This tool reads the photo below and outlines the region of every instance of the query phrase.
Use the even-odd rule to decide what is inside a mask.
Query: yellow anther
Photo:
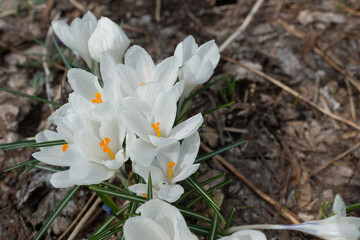
[[[172,179],[173,172],[173,168],[175,165],[176,164],[172,161],[170,161],[167,165],[167,167],[169,167],[168,171],[169,175],[169,179]]]
[[[157,122],[156,125],[154,123],[151,125],[152,129],[153,127],[158,137],[161,137],[161,132],[159,127],[160,123],[161,122]]]
[[[145,193],[143,193],[142,196],[146,198],[148,198],[148,195]]]
[[[64,152],[68,149],[69,145],[67,144],[63,144],[62,149],[63,153]]]
[[[110,139],[106,137],[105,136],[104,140],[101,140],[100,145],[100,146],[103,150],[103,152],[107,152],[109,156],[112,160],[115,160],[115,155],[112,151],[108,146],[108,145],[110,141]]]
[[[91,101],[93,102],[91,103],[102,103],[102,100],[101,95],[98,91],[95,95],[95,100],[93,97]]]
[[[144,82],[139,85],[142,86],[147,83],[145,82]]]

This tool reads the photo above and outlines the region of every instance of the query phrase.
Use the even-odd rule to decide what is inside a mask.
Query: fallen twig
[[[282,207],[281,203],[270,197],[270,196],[263,192],[259,189],[249,180],[241,173],[237,171],[233,165],[232,165],[222,157],[220,155],[216,155],[215,158],[226,168],[242,181],[253,191],[259,196],[271,205],[278,211],[281,211],[283,217],[285,218],[293,224],[297,224],[301,222],[299,218],[296,214],[289,210]],[[213,150],[206,146],[205,144],[201,143],[201,147],[205,152],[209,153],[213,151]]]
[[[312,175],[314,175],[318,173],[326,168],[331,164],[341,159],[359,147],[360,147],[360,142],[359,142],[344,152],[340,154],[336,157],[328,161],[320,166],[314,171],[313,171]]]
[[[341,8],[345,11],[351,14],[356,16],[360,16],[360,11],[353,10],[353,9],[348,7],[342,3],[336,0],[330,0],[333,4]]]
[[[219,47],[219,51],[221,52],[233,41],[246,29],[251,21],[264,1],[265,0],[257,0],[253,7],[242,23],[240,27],[238,27],[238,29],[226,39],[224,43]]]
[[[315,53],[316,53],[322,57],[323,57],[325,61],[329,63],[333,68],[342,74],[349,79],[349,80],[358,91],[360,91],[360,84],[359,80],[354,77],[352,73],[341,67],[330,57],[324,53],[324,51],[317,47],[314,47],[313,49]],[[278,18],[277,21],[282,27],[299,38],[304,39],[306,36],[306,34],[299,31],[293,26],[289,24],[282,20],[283,19]]]
[[[360,131],[360,126],[353,122],[345,119],[325,109],[320,107],[315,103],[310,100],[305,98],[297,92],[292,89],[274,78],[254,68],[250,67],[231,58],[224,56],[220,56],[225,60],[231,62],[240,66],[260,76],[281,88],[292,95],[296,98],[305,102],[319,111],[328,116],[336,120],[346,124],[350,126],[355,129]]]

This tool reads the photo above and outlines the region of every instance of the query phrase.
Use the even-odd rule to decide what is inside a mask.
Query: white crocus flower
[[[121,63],[125,51],[128,47],[130,43],[128,38],[122,29],[115,23],[107,17],[101,17],[98,22],[95,30],[91,36],[88,42],[88,47],[91,58],[100,63],[101,56],[105,52],[109,53],[114,59],[116,63]]]
[[[139,138],[133,142],[129,153],[132,161],[140,163],[149,167],[155,156],[156,148],[188,137],[194,133],[201,125],[203,121],[202,115],[198,114],[173,127],[177,111],[176,104],[179,94],[178,86],[182,86],[178,84],[167,91],[162,93],[152,102],[148,104],[145,102],[135,98],[130,97],[124,100],[126,106],[129,103],[132,107],[128,106],[120,107],[119,116],[124,126],[127,131],[136,134]]]
[[[74,19],[70,26],[65,23],[65,21],[61,20],[52,22],[52,26],[55,32],[58,37],[64,44],[82,57],[89,67],[91,67],[91,59],[88,47],[88,41],[91,35],[95,30],[97,23],[97,19],[92,13],[88,11],[81,20],[78,18]]]
[[[326,219],[322,220],[310,221],[299,224],[289,225],[272,225],[268,224],[262,225],[252,225],[236,227],[232,227],[227,231],[232,232],[243,229],[269,229],[290,230],[294,230],[299,231],[313,235],[326,240],[360,240],[360,218],[356,217],[346,217],[346,206],[343,201],[340,195],[336,195],[333,206],[333,211],[335,215]]]
[[[66,150],[64,158],[68,160],[69,170],[64,171],[53,174],[50,181],[54,187],[60,188],[65,187],[69,187],[75,185],[83,185],[96,184],[108,179],[114,175],[128,158],[122,147],[125,135],[125,133],[120,123],[111,110],[111,108],[104,110],[103,115],[98,118],[102,120],[98,122],[93,121],[85,128],[75,132],[74,137],[73,147]]]
[[[219,61],[220,56],[218,48],[214,41],[214,40],[209,41],[199,47],[192,36],[188,36],[185,40],[177,45],[174,55],[178,58],[180,62],[181,68],[179,72],[179,77],[181,81],[184,81],[184,92],[182,96],[182,99],[186,97],[193,89],[209,80],[213,72]]]
[[[191,232],[187,226],[184,218],[181,214],[179,210],[175,207],[167,203],[157,199],[152,199],[144,204],[140,209],[141,212],[141,216],[133,217],[127,220],[124,225],[124,230],[125,240],[137,240],[141,239],[154,240],[197,240],[198,238],[194,235]]]
[[[148,179],[149,171],[151,174],[152,182],[155,184],[161,184],[158,194],[159,198],[170,202],[174,202],[180,198],[184,191],[181,185],[177,184],[179,182],[187,178],[197,171],[200,164],[194,164],[200,145],[200,139],[199,134],[196,132],[184,140],[181,145],[178,141],[162,146],[157,149],[156,160],[154,160],[150,166],[151,167],[142,165],[141,162],[133,162],[133,171],[138,174],[146,180]]]

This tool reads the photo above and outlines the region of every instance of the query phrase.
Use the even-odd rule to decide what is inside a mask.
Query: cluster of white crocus
[[[70,69],[68,73],[68,81],[74,92],[69,95],[69,102],[56,111],[49,119],[57,127],[56,132],[46,130],[35,137],[37,142],[65,140],[66,144],[59,146],[44,147],[32,156],[48,164],[69,167],[69,169],[52,175],[51,182],[55,187],[96,184],[108,179],[118,171],[127,159],[131,159],[132,170],[147,181],[150,173],[152,180],[154,197],[171,202],[176,201],[185,190],[178,183],[193,174],[200,165],[194,163],[200,144],[200,139],[197,131],[203,121],[202,115],[198,114],[175,125],[179,112],[179,102],[196,87],[205,82],[210,78],[219,60],[219,54],[215,41],[210,41],[199,47],[191,35],[177,46],[174,55],[156,64],[148,53],[140,46],[133,46],[128,49],[130,42],[122,29],[107,17],[101,17],[98,21],[93,14],[89,12],[81,19],[75,19],[70,26],[63,21],[56,21],[52,23],[55,32],[62,42],[82,57],[89,67],[93,64],[96,75],[81,69]],[[133,192],[146,197],[147,189],[146,184],[137,184],[129,187]]]

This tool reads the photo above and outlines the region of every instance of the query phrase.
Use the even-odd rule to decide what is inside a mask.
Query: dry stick
[[[336,120],[346,124],[350,126],[355,129],[360,131],[360,126],[353,122],[345,119],[325,109],[320,107],[316,104],[310,100],[305,98],[297,92],[282,83],[276,79],[254,68],[250,67],[231,58],[225,56],[221,56],[225,61],[231,62],[240,66],[260,76],[269,81],[275,85],[281,88],[295,97],[305,102],[319,111],[328,116]]]
[[[324,164],[323,164],[315,170],[312,174],[313,175],[317,174],[318,173],[326,168],[331,164],[341,159],[351,152],[359,147],[360,147],[360,142],[359,142],[353,146],[333,159],[332,159],[328,161]]]
[[[301,222],[299,218],[296,214],[289,210],[282,208],[282,207],[281,203],[275,200],[265,193],[263,192],[259,189],[249,180],[241,173],[237,171],[233,165],[232,165],[222,157],[216,154],[215,158],[226,168],[242,181],[253,191],[259,196],[271,205],[276,208],[277,211],[281,211],[282,212],[282,216],[288,220],[293,224],[297,224]],[[208,153],[212,152],[212,149],[211,149],[205,145],[206,144],[201,143],[201,147],[204,151]]]
[[[352,118],[353,122],[357,122],[357,119],[355,107],[354,100],[350,85],[349,81],[346,77],[345,81],[347,89],[347,90],[349,97],[349,102],[351,113]]]
[[[98,197],[96,200],[89,210],[83,217],[75,228],[74,230],[69,237],[68,240],[72,240],[75,239],[76,235],[78,234],[85,223],[91,216],[96,209],[97,209],[99,204],[101,201],[100,197],[99,199]]]
[[[359,80],[354,77],[352,73],[346,70],[341,67],[333,60],[320,49],[321,48],[314,47],[313,49],[315,53],[316,53],[322,57],[336,70],[342,74],[349,79],[349,80],[358,91],[360,91],[360,84]],[[277,21],[282,27],[299,38],[303,39],[305,38],[306,34],[299,31],[293,26],[289,24],[282,20],[283,19],[278,18]]]
[[[76,0],[69,0],[69,1],[73,6],[79,10],[84,13],[86,11],[86,7],[85,7],[80,3]]]
[[[79,220],[83,215],[93,200],[96,196],[96,193],[93,193],[90,198],[80,212],[70,225],[65,231],[58,239],[59,240],[63,239],[67,234],[74,226]]]
[[[347,12],[348,12],[353,15],[360,16],[360,12],[352,9],[353,8],[350,8],[338,1],[334,0],[330,0],[333,4],[338,6]]]
[[[160,22],[161,18],[160,19],[161,9],[161,0],[156,0],[155,13],[155,18],[156,22]]]
[[[252,20],[258,10],[264,1],[265,0],[257,0],[250,12],[246,17],[242,24],[241,25],[231,36],[227,38],[225,42],[219,47],[219,51],[221,52],[233,41],[247,28],[249,24]]]

